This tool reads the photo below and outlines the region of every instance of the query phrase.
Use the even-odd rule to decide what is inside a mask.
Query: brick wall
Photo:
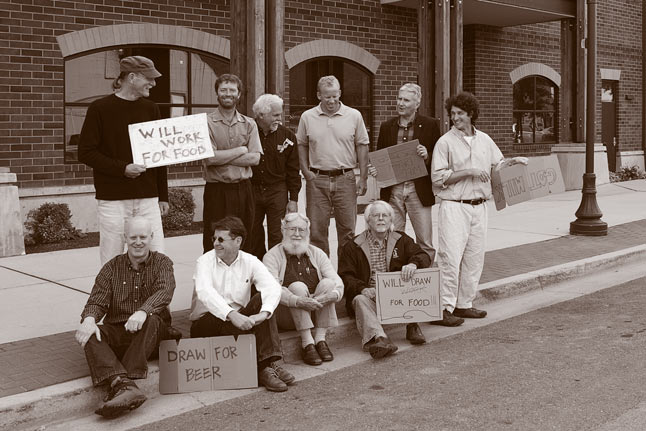
[[[99,26],[129,23],[155,23],[190,27],[228,38],[230,28],[229,13],[229,0],[211,1],[150,0],[146,1],[103,0],[81,1],[26,0],[4,0],[0,15],[0,46],[2,50],[0,57],[0,166],[8,166],[17,176],[21,187],[35,187],[92,184],[91,170],[81,164],[64,164],[63,107],[64,63],[56,39],[57,35]],[[170,168],[170,178],[196,176],[200,168],[196,166]]]
[[[608,0],[602,2],[598,2],[597,57],[599,68],[620,69],[621,75],[618,83],[617,112],[617,134],[620,151],[642,150],[642,73],[642,48],[641,44],[642,24],[642,10],[640,1],[632,0]],[[597,139],[601,140],[601,103],[598,97],[597,112]],[[600,94],[601,79],[598,74],[597,94]]]
[[[502,28],[479,25],[464,26],[464,50],[465,54],[464,89],[473,92],[480,102],[480,115],[476,126],[490,135],[506,156],[523,155],[536,155],[549,154],[552,144],[514,144],[512,131],[513,117],[513,86],[509,73],[519,66],[532,62],[545,64],[560,73],[560,22],[537,24]]]

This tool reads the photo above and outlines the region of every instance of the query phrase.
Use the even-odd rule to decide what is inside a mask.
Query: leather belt
[[[337,176],[345,174],[345,173],[353,171],[353,169],[352,168],[348,168],[331,170],[322,170],[314,168],[310,168],[310,171],[316,174],[331,176]]]
[[[481,198],[477,199],[467,200],[451,200],[451,201],[463,203],[473,205],[479,205],[487,201],[485,200],[487,199]]]

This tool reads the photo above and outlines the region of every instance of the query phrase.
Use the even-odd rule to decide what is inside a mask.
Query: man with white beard
[[[298,331],[302,342],[302,355],[304,362],[310,365],[319,365],[324,361],[334,360],[326,340],[327,327],[338,326],[335,305],[343,296],[343,284],[327,256],[321,249],[310,244],[310,221],[306,216],[299,213],[289,213],[282,219],[281,226],[283,240],[264,255],[263,262],[282,287],[280,303],[276,312],[279,329]]]

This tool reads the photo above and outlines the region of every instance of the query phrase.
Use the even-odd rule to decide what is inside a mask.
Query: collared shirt
[[[127,253],[115,257],[104,265],[95,279],[95,283],[81,316],[81,321],[88,316],[93,316],[97,323],[105,316],[104,323],[119,324],[126,322],[134,312],[141,310],[149,314],[158,314],[170,323],[170,317],[168,306],[172,299],[175,287],[173,264],[170,258],[158,252],[151,251],[147,259],[139,265],[138,270],[133,268]]]
[[[410,122],[403,126],[400,119],[398,125],[397,144],[405,143],[409,141],[413,135],[413,130],[414,116]],[[414,181],[408,180],[393,186],[393,193],[401,193],[404,187],[410,187],[414,186]]]
[[[280,300],[282,288],[259,259],[240,250],[236,259],[229,266],[216,256],[215,250],[211,250],[198,258],[194,278],[194,289],[191,310],[189,318],[193,321],[197,320],[207,312],[224,321],[231,311],[237,311],[248,304],[251,298],[251,287],[253,284],[261,296],[262,300],[261,312],[265,311],[272,315]]]
[[[435,195],[444,200],[478,199],[480,198],[489,199],[492,194],[491,182],[481,182],[478,178],[469,177],[452,184],[446,185],[445,182],[454,172],[474,168],[491,172],[492,167],[498,164],[503,158],[501,151],[490,137],[485,133],[474,128],[474,139],[469,143],[464,138],[464,133],[454,127],[442,136],[435,145],[431,161],[431,178]]]
[[[294,282],[299,281],[304,283],[308,288],[311,295],[315,290],[320,280],[316,269],[312,264],[309,257],[306,253],[300,256],[294,255],[288,255],[283,284],[287,286]]]
[[[386,257],[387,251],[387,238],[380,240],[374,237],[369,230],[366,230],[366,239],[368,243],[370,253],[369,260],[370,268],[371,272],[369,285],[373,289],[376,285],[376,272],[387,272],[388,269]]]
[[[339,110],[331,115],[326,114],[319,105],[304,112],[301,116],[296,136],[299,144],[308,149],[310,167],[323,170],[347,169],[356,167],[357,161],[356,145],[369,145],[369,137],[361,113],[355,109],[341,104]]]
[[[252,167],[253,175],[251,179],[254,185],[262,187],[270,187],[277,184],[285,184],[289,193],[289,200],[294,201],[298,201],[298,194],[301,188],[301,179],[299,171],[299,159],[296,136],[289,130],[280,124],[277,130],[265,135],[261,129],[259,134],[263,152],[259,165]]]
[[[262,153],[262,147],[260,143],[257,126],[254,120],[249,117],[243,115],[236,111],[231,122],[224,118],[218,109],[217,109],[207,115],[210,139],[214,151],[219,150],[225,150],[242,146],[247,146],[249,153]],[[252,174],[252,170],[250,166],[236,166],[232,164],[216,165],[216,158],[208,158],[203,160],[204,170],[204,179],[208,182],[236,183],[242,180],[251,178]]]

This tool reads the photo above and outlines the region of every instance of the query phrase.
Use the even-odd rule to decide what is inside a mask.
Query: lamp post
[[[586,167],[583,176],[582,199],[579,207],[575,214],[577,219],[570,223],[570,233],[574,235],[599,236],[607,235],[607,224],[601,220],[602,213],[596,202],[596,176],[594,172],[594,150],[596,134],[596,54],[597,42],[596,37],[597,19],[597,0],[587,0],[588,29],[587,44],[587,79],[586,134]]]

